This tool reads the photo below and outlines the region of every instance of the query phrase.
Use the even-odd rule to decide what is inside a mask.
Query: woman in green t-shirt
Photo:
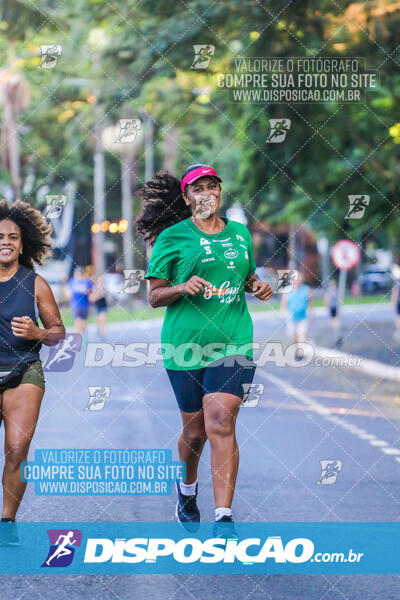
[[[137,221],[138,232],[154,247],[146,276],[150,283],[149,300],[152,307],[167,306],[161,337],[164,364],[181,412],[183,428],[178,444],[180,459],[186,463],[186,481],[176,483],[178,497],[176,515],[180,522],[193,529],[201,519],[197,504],[197,467],[206,439],[210,441],[216,520],[215,535],[234,535],[231,507],[238,467],[239,456],[235,433],[235,424],[240,405],[253,380],[255,365],[252,359],[253,327],[245,297],[245,290],[264,302],[272,296],[272,288],[256,276],[251,236],[246,226],[218,215],[221,198],[221,177],[208,165],[193,165],[186,170],[181,181],[166,172],[155,174],[142,190],[144,209]]]

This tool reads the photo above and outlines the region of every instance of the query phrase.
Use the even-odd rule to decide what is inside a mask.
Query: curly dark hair
[[[34,271],[34,263],[42,265],[44,261],[51,253],[51,241],[50,236],[52,227],[37,209],[33,208],[30,204],[19,200],[10,204],[4,199],[0,201],[0,221],[7,220],[11,220],[20,228],[23,248],[22,253],[19,258],[20,264]]]
[[[166,171],[161,171],[154,174],[150,180],[146,182],[143,188],[138,192],[138,196],[143,200],[143,209],[141,214],[135,221],[138,232],[143,238],[147,242],[153,245],[157,237],[165,228],[175,224],[180,221],[190,217],[192,213],[191,207],[187,205],[182,197],[181,192],[180,180],[175,176]]]
[[[139,197],[143,200],[143,208],[142,213],[135,221],[139,235],[146,241],[153,245],[158,235],[166,228],[192,216],[192,208],[186,204],[181,195],[181,183],[179,179],[167,171],[160,171],[151,178],[138,193]],[[203,164],[196,164],[188,167],[183,174],[182,178],[189,172],[195,168],[208,166]],[[221,183],[216,177],[212,177],[217,183]]]

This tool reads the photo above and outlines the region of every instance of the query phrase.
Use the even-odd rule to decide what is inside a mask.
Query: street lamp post
[[[94,222],[101,223],[105,220],[105,166],[103,145],[101,137],[103,114],[98,102],[99,90],[99,84],[95,83],[95,90],[94,92],[95,100],[93,108],[94,122],[94,126],[93,131],[95,139],[94,162],[94,178],[93,182],[94,188]],[[104,29],[100,28],[95,28],[90,30],[88,38],[88,42],[92,52],[92,65],[95,76],[94,78],[96,83],[98,72],[101,67],[101,59],[102,53],[109,44],[109,39]],[[97,277],[103,274],[105,270],[105,266],[104,243],[105,239],[104,233],[101,229],[98,233],[93,236],[93,257],[94,269]]]
[[[107,127],[102,132],[102,144],[105,150],[114,153],[121,155],[121,215],[127,222],[127,228],[122,234],[123,256],[123,264],[125,269],[131,270],[135,268],[134,258],[133,209],[133,202],[131,182],[131,175],[134,170],[140,146],[143,141],[143,135],[142,128],[137,129],[134,141],[124,142],[119,141],[120,137],[120,126],[116,125]]]
[[[95,107],[95,125],[94,130],[95,140],[94,163],[94,223],[102,223],[105,219],[105,165],[104,154],[101,137],[101,127],[97,118],[98,114],[97,107]],[[104,247],[105,233],[101,230],[93,236],[93,246],[94,264],[95,272],[97,277],[103,274],[105,270],[105,264]]]

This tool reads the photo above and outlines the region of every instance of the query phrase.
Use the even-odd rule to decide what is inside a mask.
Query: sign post
[[[347,271],[357,265],[360,260],[360,248],[353,242],[345,239],[339,241],[332,247],[331,254],[332,261],[339,270],[338,300],[337,307],[337,314],[339,322],[339,330],[340,332],[341,327],[340,308],[344,298],[346,286],[347,275]],[[341,345],[342,336],[339,332],[339,337],[337,341],[337,345]]]

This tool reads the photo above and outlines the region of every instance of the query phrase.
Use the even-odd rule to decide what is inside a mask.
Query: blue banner
[[[349,522],[329,523],[260,523],[235,522],[233,531],[237,534],[237,539],[218,538],[213,523],[201,523],[197,530],[186,531],[179,523],[66,522],[0,523],[0,574],[155,574],[182,573],[227,574],[232,573],[261,574],[400,574],[400,523]]]

